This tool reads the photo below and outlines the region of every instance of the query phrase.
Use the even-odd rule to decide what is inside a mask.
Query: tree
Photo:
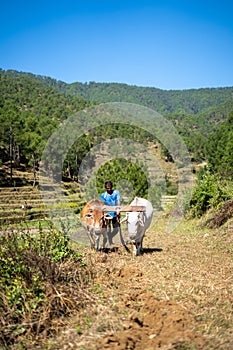
[[[226,122],[220,125],[216,132],[210,136],[206,145],[206,156],[211,170],[218,173],[223,176],[227,178],[232,178],[233,174],[233,160],[232,156],[233,146],[233,111],[229,116]]]

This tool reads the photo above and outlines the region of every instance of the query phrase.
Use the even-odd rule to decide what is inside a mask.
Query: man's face
[[[108,185],[104,188],[106,188],[107,193],[111,194],[112,192],[112,187]]]

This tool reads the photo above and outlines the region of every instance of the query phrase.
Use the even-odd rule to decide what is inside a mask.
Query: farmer
[[[113,189],[113,185],[111,181],[106,181],[105,184],[105,190],[100,196],[100,200],[104,202],[105,205],[114,206],[120,206],[121,204],[121,199],[119,191]],[[108,232],[109,242],[111,246],[113,243],[112,238],[118,233],[119,229],[119,213],[113,212],[109,212],[109,213],[112,217],[112,219],[108,220]],[[111,229],[111,225],[112,227],[112,232]]]

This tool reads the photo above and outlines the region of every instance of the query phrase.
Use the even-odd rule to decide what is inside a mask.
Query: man
[[[113,189],[113,185],[111,181],[106,181],[105,184],[105,189],[107,190],[100,195],[100,200],[104,202],[105,205],[114,206],[120,206],[121,204],[121,199],[119,191]],[[112,217],[112,218],[108,223],[108,233],[109,241],[110,245],[113,244],[112,238],[118,233],[119,227],[119,213],[118,216],[116,212],[109,212],[109,213]],[[111,224],[113,229],[111,232]]]

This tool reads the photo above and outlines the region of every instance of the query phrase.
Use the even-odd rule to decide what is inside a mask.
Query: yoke
[[[130,205],[126,206],[103,206],[102,209],[103,212],[118,212],[116,213],[123,212],[144,212],[146,211],[146,207],[144,206],[135,206]]]

